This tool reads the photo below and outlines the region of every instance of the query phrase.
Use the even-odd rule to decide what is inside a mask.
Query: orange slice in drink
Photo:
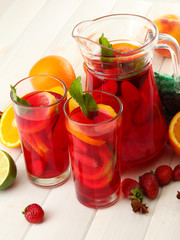
[[[131,51],[135,50],[141,46],[139,45],[137,45],[126,42],[119,42],[121,43],[116,43],[112,45],[112,48],[117,51],[122,53]]]
[[[66,128],[68,132],[75,136],[82,141],[87,143],[88,144],[96,146],[102,146],[105,142],[104,140],[98,139],[98,140],[94,138],[88,136],[84,133],[83,133],[81,129],[79,128],[73,123],[68,122],[68,124],[66,121]]]
[[[48,92],[39,92],[28,96],[30,97],[26,98],[26,100],[33,106],[24,110],[26,110],[27,111],[22,111],[22,115],[21,113],[19,114],[22,119],[24,119],[24,123],[22,129],[19,125],[20,131],[20,132],[33,133],[34,133],[41,130],[51,123],[51,116],[56,113],[56,106],[52,104],[56,103],[56,99],[54,95]]]
[[[7,146],[8,147],[12,148],[20,146],[20,140],[18,131],[17,127],[14,113],[12,104],[10,104],[5,110],[2,115],[1,117],[0,126],[0,139],[3,145]]]
[[[180,112],[178,112],[173,118],[170,123],[169,128],[168,135],[169,133],[169,142],[174,151],[179,155],[180,155]]]
[[[111,106],[103,104],[97,104],[98,110],[99,110],[104,113],[112,117],[113,119],[117,114]]]

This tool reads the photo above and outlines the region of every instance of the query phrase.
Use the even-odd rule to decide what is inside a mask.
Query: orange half
[[[179,155],[180,155],[180,112],[178,112],[173,118],[170,123],[169,128],[168,135],[169,133],[169,142],[174,151]]]

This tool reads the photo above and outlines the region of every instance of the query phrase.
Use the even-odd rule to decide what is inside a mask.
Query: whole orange
[[[76,77],[75,73],[72,66],[68,60],[63,57],[54,55],[51,55],[44,57],[37,61],[31,69],[29,73],[29,76],[42,75],[49,75],[60,79],[63,80],[67,87],[68,90],[71,84],[71,83]],[[51,80],[50,82],[48,78],[44,80],[45,79],[39,80],[42,78],[38,77],[38,81],[36,81],[36,77],[32,79],[32,83],[35,89],[37,90],[46,90],[48,89],[56,86],[56,83]],[[42,88],[43,85],[43,89]]]

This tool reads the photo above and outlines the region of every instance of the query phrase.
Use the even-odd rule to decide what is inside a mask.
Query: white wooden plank
[[[110,13],[113,5],[118,1],[116,0],[111,0],[111,4],[110,5],[108,0],[92,0],[90,1],[83,1],[82,3],[73,14],[69,20],[60,32],[55,40],[48,49],[45,53],[45,55],[53,54],[62,56],[68,59],[76,70],[76,66],[79,65],[79,62],[82,61],[82,57],[75,41],[72,36],[72,31],[75,26],[80,22],[86,20],[91,20],[96,18]]]
[[[26,206],[34,202],[39,204],[43,206],[43,204],[48,195],[51,190],[47,189],[40,188],[35,186],[29,182],[26,174],[24,160],[22,154],[16,163],[17,165],[17,176],[14,184],[8,189],[1,191],[0,196],[0,203],[1,201],[0,208],[1,216],[2,220],[0,225],[1,239],[5,239],[10,240],[12,239],[17,240],[21,239],[26,231],[31,225],[27,222],[22,214],[22,212]]]
[[[37,226],[33,225],[31,229],[25,238],[25,240],[32,240],[30,239],[37,240],[41,239],[52,240],[57,240],[61,239],[66,240],[76,240],[83,239],[84,234],[88,231],[89,226],[91,222],[96,211],[92,209],[85,207],[79,203],[76,199],[73,181],[71,179],[61,187],[53,189],[51,193],[44,204],[44,208],[46,211],[47,217],[41,225]]]
[[[179,191],[180,189],[180,185],[179,181],[175,182],[172,181],[172,182],[162,188],[161,195],[161,196],[158,201],[151,221],[149,228],[145,237],[144,240],[159,239],[171,240],[171,239],[175,240],[179,240],[180,233],[180,229],[177,226],[179,222],[180,216],[180,201],[176,197],[177,191]],[[179,164],[180,162],[180,158],[179,156],[175,156],[176,159],[173,161]],[[174,169],[175,164],[173,163],[172,165]]]
[[[52,0],[47,2],[45,6],[33,20],[22,34],[13,45],[13,46],[6,56],[4,56],[3,61],[0,61],[0,80],[1,84],[6,83],[0,90],[0,98],[1,106],[3,107],[7,105],[7,101],[9,98],[10,83],[13,84],[23,78],[27,76],[31,68],[38,58],[39,59],[57,35],[66,22],[78,6],[81,0],[62,0],[61,2],[58,0]],[[68,11],[66,10],[68,5]]]
[[[1,17],[0,25],[0,29],[1,37],[3,33],[3,37],[0,38],[0,60],[10,49],[12,44],[19,36],[24,30],[25,28],[31,21],[36,15],[41,8],[46,4],[47,0],[38,0],[40,1],[32,0],[28,0],[24,1],[20,0],[15,0],[17,1],[13,1],[9,8],[4,13]]]
[[[11,3],[12,4],[14,0],[5,0],[7,1],[3,0],[0,0],[0,16],[6,12],[9,7],[10,5],[11,7]]]

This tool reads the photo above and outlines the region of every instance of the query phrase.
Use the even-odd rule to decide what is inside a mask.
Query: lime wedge
[[[0,150],[0,190],[2,190],[6,189],[11,186],[14,182],[16,177],[17,171],[16,165],[14,161],[10,155],[6,152],[2,150]]]

